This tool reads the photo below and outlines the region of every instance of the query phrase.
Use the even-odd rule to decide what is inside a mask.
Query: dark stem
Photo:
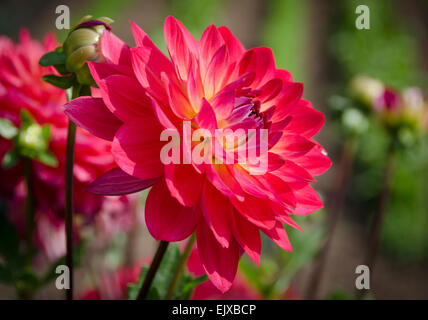
[[[368,268],[372,276],[373,274],[376,260],[378,245],[381,233],[391,194],[391,184],[392,184],[395,166],[395,153],[392,147],[390,148],[387,155],[386,164],[384,169],[382,186],[379,197],[378,205],[373,220],[369,234],[368,243],[365,254],[364,263]],[[357,295],[358,298],[362,298],[365,294],[365,290],[358,290]]]
[[[191,252],[196,239],[195,232],[190,238],[187,243],[184,251],[180,257],[177,267],[175,271],[172,279],[165,296],[165,300],[169,300],[173,298],[175,292],[184,268]]]
[[[33,188],[31,168],[31,159],[25,157],[23,160],[24,164],[24,174],[27,191],[25,206],[26,236],[26,246],[29,259],[29,263],[31,266],[31,259],[33,248],[34,221],[35,211],[35,200],[33,192]]]
[[[323,278],[325,266],[327,261],[328,253],[330,249],[334,233],[341,213],[343,209],[348,184],[350,179],[355,152],[355,138],[351,137],[346,140],[342,150],[339,166],[338,173],[335,178],[334,185],[332,191],[332,198],[331,203],[327,212],[327,237],[320,251],[310,275],[309,283],[306,292],[306,299],[315,299],[316,297]]]
[[[167,241],[160,241],[159,246],[158,248],[145,278],[142,286],[138,295],[137,300],[145,300],[148,294],[153,281],[161,262],[169,244],[169,242]]]
[[[74,274],[73,265],[73,224],[74,202],[74,197],[73,193],[74,189],[74,170],[73,172],[74,164],[75,143],[76,129],[76,125],[69,119],[67,138],[66,153],[65,191],[65,218],[66,240],[66,262],[69,272],[69,280],[70,288],[66,292],[66,300],[73,300],[73,272]],[[73,99],[79,96],[80,87],[73,87],[72,98]]]

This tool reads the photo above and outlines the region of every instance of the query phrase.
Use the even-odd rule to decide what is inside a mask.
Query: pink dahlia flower
[[[226,27],[209,26],[198,42],[175,18],[167,17],[165,24],[165,38],[170,60],[163,54],[136,24],[131,25],[137,47],[131,48],[109,32],[102,34],[100,48],[106,63],[89,63],[92,76],[100,88],[101,98],[81,97],[67,104],[66,113],[75,122],[95,135],[113,142],[112,153],[118,167],[96,180],[90,187],[91,192],[106,194],[124,194],[138,191],[153,185],[146,202],[145,218],[148,229],[156,240],[181,241],[196,231],[198,249],[204,269],[215,286],[223,293],[231,287],[242,251],[258,264],[261,250],[260,231],[264,233],[283,249],[292,251],[283,223],[298,228],[291,218],[292,214],[305,215],[322,208],[323,204],[310,183],[315,181],[314,177],[325,172],[332,165],[324,149],[311,138],[322,128],[324,116],[307,101],[302,99],[303,85],[293,81],[289,72],[276,68],[272,52],[269,48],[262,47],[246,50]],[[256,154],[256,162],[234,161],[241,156],[236,150],[245,140],[226,146],[217,137],[198,143],[189,139],[199,128],[211,133],[220,130],[267,132],[267,150]],[[220,158],[233,157],[232,163],[201,162],[189,157],[205,143],[221,150]],[[161,141],[165,130],[178,136],[176,148],[184,150],[179,163],[167,163],[161,153],[169,142]],[[244,153],[253,151],[247,146]],[[257,141],[254,149],[260,149]],[[258,171],[261,166],[267,170]]]
[[[56,48],[58,44],[52,35],[47,35],[42,43],[32,40],[27,31],[22,30],[18,44],[5,37],[0,37],[0,117],[8,119],[19,128],[21,110],[27,110],[39,125],[49,124],[51,129],[51,138],[49,149],[58,160],[58,165],[54,168],[32,160],[32,176],[38,216],[41,212],[50,216],[45,218],[37,218],[36,223],[44,223],[36,229],[39,241],[51,241],[46,236],[53,233],[58,234],[55,238],[60,239],[63,232],[59,219],[63,222],[65,184],[64,179],[65,155],[68,120],[63,111],[63,106],[66,101],[65,91],[48,84],[41,79],[43,75],[55,73],[54,69],[50,67],[41,67],[38,62],[43,54]],[[75,178],[75,194],[76,212],[84,215],[90,221],[101,208],[105,198],[84,192],[84,188],[93,180],[113,167],[113,158],[110,152],[111,144],[90,134],[79,128],[76,137],[76,150],[74,174]],[[0,188],[1,196],[14,203],[18,201],[25,202],[25,188],[23,184],[23,166],[19,164],[7,170],[0,169]],[[12,142],[0,137],[0,160],[12,146]],[[12,221],[18,221],[23,213],[14,206],[10,213]],[[47,256],[58,256],[58,250],[46,250]],[[42,234],[49,229],[47,221],[54,222],[48,233]],[[42,244],[42,248],[47,248],[49,244]],[[53,213],[57,218],[50,217]]]

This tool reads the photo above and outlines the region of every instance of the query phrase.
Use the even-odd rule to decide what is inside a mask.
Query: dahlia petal
[[[195,276],[198,277],[205,274],[205,271],[200,259],[198,251],[196,247],[194,247],[189,256],[186,266],[188,271]]]
[[[265,83],[260,89],[262,93],[256,97],[263,103],[264,103],[273,99],[280,93],[282,88],[283,82],[282,80],[274,78]]]
[[[298,165],[294,162],[290,160],[286,160],[285,164],[278,170],[273,173],[285,181],[291,181],[300,180],[314,182],[315,180],[311,174],[306,170],[302,167]]]
[[[208,66],[206,74],[204,78],[204,82],[205,96],[209,99],[220,89],[221,89],[226,76],[228,70],[229,60],[226,45],[224,45],[218,49],[214,55]]]
[[[226,196],[235,198],[241,201],[244,199],[244,195],[243,191],[241,187],[235,178],[230,171],[228,165],[220,164],[213,164],[205,166],[207,167],[205,172],[207,177],[214,186],[222,193]]]
[[[107,62],[119,65],[130,65],[130,47],[110,31],[105,31],[101,36],[100,40],[100,44],[101,52],[106,61]]]
[[[268,167],[267,171],[269,172],[277,170],[283,166],[285,162],[285,161],[282,157],[275,153],[271,152],[269,152],[268,155]]]
[[[206,223],[202,219],[197,228],[197,246],[201,261],[208,276],[215,287],[223,293],[230,289],[236,274],[239,260],[239,248],[235,240],[231,237],[230,246],[226,248],[222,247],[215,237]]]
[[[300,231],[304,230],[288,215],[281,214],[283,215],[278,216],[278,221],[282,221],[281,222],[286,224]]]
[[[134,22],[130,20],[131,24],[131,27],[134,39],[137,47],[150,47],[148,48],[159,50],[154,44],[147,34]]]
[[[239,60],[245,52],[245,48],[244,47],[241,43],[232,33],[227,27],[222,26],[222,27],[217,28],[220,33],[224,41],[227,46],[230,59],[231,63]]]
[[[204,98],[202,100],[201,108],[195,119],[197,123],[200,128],[207,129],[211,131],[213,131],[218,128],[217,127],[217,121],[215,113],[212,107],[208,101]]]
[[[255,78],[252,84],[253,88],[257,88],[272,78],[275,72],[275,64],[272,51],[270,48],[264,47],[257,47],[249,50],[245,53],[240,62],[239,69],[239,76],[248,72],[255,72]]]
[[[101,98],[80,97],[69,102],[65,106],[65,112],[68,117],[79,126],[96,136],[105,140],[112,141],[116,132],[123,123],[111,113],[105,105]]]
[[[172,196],[176,198],[183,206],[194,206],[199,199],[201,192],[203,184],[204,179],[203,175],[197,173],[192,165],[188,164],[170,164],[164,166],[165,178],[167,185]]]
[[[248,193],[256,197],[263,198],[264,198],[268,197],[268,193],[269,193],[263,185],[257,180],[256,176],[251,175],[245,170],[241,167],[235,166],[233,166],[233,173],[236,177],[237,180],[241,186],[244,192]]]
[[[229,217],[232,213],[232,207],[228,198],[223,195],[209,182],[205,181],[202,192],[201,201],[201,208],[207,223],[215,237],[222,247],[229,247],[231,233],[229,225]]]
[[[276,111],[272,118],[272,122],[277,122],[282,120],[286,118],[290,113],[296,107],[302,96],[304,87],[302,83],[292,82],[283,82],[281,93],[278,94],[275,99],[272,99],[262,104],[262,111],[267,109],[274,105],[277,107]]]
[[[269,150],[278,154],[287,159],[291,158],[294,159],[302,156],[309,152],[315,145],[316,143],[300,135],[292,134],[283,134],[279,141]]]
[[[118,65],[106,63],[100,63],[88,61],[88,65],[92,76],[94,80],[98,86],[102,85],[101,81],[108,77],[112,75],[119,75],[132,76],[132,70],[131,66],[122,65]]]
[[[234,210],[231,215],[231,223],[233,234],[238,243],[244,250],[253,261],[258,265],[260,261],[261,245],[261,241],[259,229],[254,225],[244,218],[237,212]]]
[[[235,94],[234,90],[223,90],[217,94],[211,101],[211,104],[215,112],[217,119],[220,120],[227,119],[225,118],[229,117],[235,106]]]
[[[275,226],[273,228],[269,229],[264,229],[263,232],[270,238],[281,248],[284,250],[288,251],[292,251],[291,243],[290,242],[287,234],[285,230],[283,225],[279,222],[276,222]]]
[[[144,89],[145,89],[154,97],[166,105],[169,103],[168,96],[164,88],[161,75],[164,74],[172,81],[176,83],[177,81],[174,68],[171,62],[156,48],[156,49],[149,47],[138,47],[131,49],[131,56],[132,66],[136,77]]]
[[[294,195],[294,191],[290,184],[280,178],[275,174],[270,173],[265,176],[265,180],[270,188],[271,192],[281,200],[281,205],[288,209],[294,209],[296,206],[296,199]]]
[[[251,196],[247,195],[244,201],[239,201],[231,197],[230,199],[232,203],[239,213],[249,221],[258,227],[270,229],[275,226],[275,216],[271,209],[268,201]]]
[[[170,195],[168,188],[164,180],[161,179],[153,186],[148,195],[145,208],[145,219],[149,232],[156,240],[171,241],[180,241],[185,239],[191,235],[195,230],[196,226],[199,222],[201,213],[196,207],[183,207],[175,198]]]
[[[165,20],[164,30],[164,34],[165,40],[168,50],[171,59],[174,63],[177,73],[182,80],[187,81],[187,79],[189,72],[193,55],[196,55],[198,47],[198,44],[191,34],[187,30],[181,23],[181,22],[170,16]]]
[[[119,168],[114,168],[109,171],[96,179],[86,188],[86,191],[94,194],[114,196],[115,195],[122,195],[134,193],[148,188],[152,186],[158,179],[158,178],[143,180],[129,175]]]
[[[318,194],[312,187],[309,183],[303,182],[291,182],[290,184],[297,202],[296,207],[292,214],[301,215],[306,215],[314,212],[324,207],[322,202]]]
[[[170,108],[162,108],[159,104],[155,99],[152,99],[153,110],[156,116],[159,121],[165,128],[178,130],[176,129],[181,129],[182,123],[171,111]]]
[[[181,119],[190,119],[194,117],[195,111],[190,103],[187,98],[180,89],[180,88],[171,81],[169,79],[164,73],[161,77],[162,81],[165,85],[165,88],[168,95],[169,105],[174,113]]]
[[[299,134],[309,138],[316,134],[321,128],[324,122],[324,115],[320,112],[314,109],[309,102],[304,100],[300,100],[297,106],[291,114],[292,120],[287,127],[285,131],[290,133]]]
[[[210,25],[210,26],[206,28],[201,37],[200,42],[200,54],[199,54],[201,65],[200,65],[202,77],[203,80],[208,73],[208,67],[214,56],[217,51],[224,45],[224,41],[220,33],[214,25]]]
[[[328,158],[327,153],[323,147],[317,144],[316,144],[309,152],[302,156],[298,158],[294,159],[294,162],[302,167],[306,170],[313,176],[317,176],[322,174],[330,168],[332,163],[330,159]]]
[[[187,83],[187,90],[188,98],[195,112],[199,112],[200,108],[201,101],[201,97],[200,90],[196,81],[193,70],[191,69],[188,76]],[[199,86],[202,87],[202,85]]]
[[[285,82],[292,82],[293,80],[291,73],[289,71],[282,69],[276,69],[275,72],[275,76],[273,77],[283,80]]]
[[[147,118],[143,127],[140,121],[128,121],[120,127],[115,136],[112,146],[112,151],[115,161],[122,170],[129,174],[142,179],[149,179],[158,177],[163,174],[163,166],[160,160],[160,152],[162,145],[159,140],[161,129],[157,121],[153,118]]]
[[[134,120],[137,118],[144,119],[153,114],[151,99],[146,95],[144,91],[135,79],[127,76],[119,75],[111,75],[100,82],[100,89],[106,105],[114,115],[115,115],[124,122],[128,120]]]

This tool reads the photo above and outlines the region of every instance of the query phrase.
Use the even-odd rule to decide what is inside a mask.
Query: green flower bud
[[[100,37],[105,30],[111,30],[109,25],[114,21],[111,19],[106,17],[102,17],[96,20],[90,20],[91,16],[86,16],[80,20],[78,24],[72,29],[64,43],[63,48],[66,55],[66,67],[68,71],[75,73],[79,83],[85,85],[93,85],[95,84],[88,67],[87,61],[101,62],[105,61],[98,46]]]
[[[365,76],[356,76],[351,82],[350,88],[352,95],[365,104],[371,106],[374,100],[378,97],[384,92],[385,88],[383,84],[379,81],[375,79]]]
[[[45,136],[43,129],[39,124],[33,123],[26,128],[21,131],[19,135],[19,144],[21,148],[25,148],[33,151],[46,150],[48,146],[48,142]]]

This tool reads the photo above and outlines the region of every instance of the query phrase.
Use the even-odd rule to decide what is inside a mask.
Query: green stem
[[[137,299],[140,300],[145,300],[148,294],[153,281],[162,260],[164,255],[165,255],[169,242],[167,241],[160,241],[160,243],[152,262],[150,266],[139,293]]]
[[[66,262],[69,272],[69,280],[70,288],[66,292],[66,300],[73,300],[73,228],[73,223],[74,203],[73,194],[74,176],[73,172],[75,147],[76,125],[69,119],[67,138],[66,153],[65,191],[65,218],[66,240]],[[79,96],[80,86],[72,88],[72,99],[73,99]]]
[[[172,279],[165,296],[165,300],[171,300],[173,297],[179,282],[182,273],[189,256],[192,250],[196,237],[194,232],[190,238],[187,243],[185,249],[178,262],[178,264]]]

